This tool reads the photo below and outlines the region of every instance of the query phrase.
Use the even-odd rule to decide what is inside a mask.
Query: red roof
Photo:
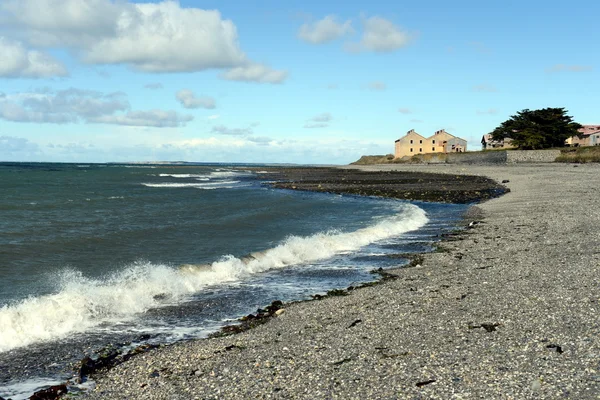
[[[588,135],[595,133],[600,132],[600,124],[596,125],[582,125],[582,128],[578,129],[579,132],[587,136]]]

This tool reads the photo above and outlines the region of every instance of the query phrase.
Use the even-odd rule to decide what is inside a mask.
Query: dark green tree
[[[533,110],[527,109],[520,111],[509,119],[496,128],[491,132],[493,140],[502,140],[508,138],[513,140],[512,144],[521,149],[540,149],[554,147],[563,147],[566,139],[572,136],[578,136],[581,125],[573,121],[572,117],[567,115],[567,111],[563,108],[543,108],[545,109]]]

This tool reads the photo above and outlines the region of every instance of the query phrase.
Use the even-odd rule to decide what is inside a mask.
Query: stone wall
[[[500,151],[502,150],[476,152],[437,154],[430,154],[419,156],[423,163],[432,164],[440,164],[444,163],[453,164],[496,164],[519,163],[549,163],[554,162],[556,158],[560,155],[560,150],[551,149],[553,150],[520,150]]]
[[[507,163],[549,163],[554,162],[557,157],[561,155],[561,151],[557,149],[553,149],[549,150],[532,150],[510,151],[506,152],[507,154]]]
[[[503,164],[507,163],[507,151],[484,151],[486,152],[456,153],[448,153],[446,162],[452,164]]]

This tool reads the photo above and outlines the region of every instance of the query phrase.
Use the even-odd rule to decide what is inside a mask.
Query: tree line
[[[512,116],[507,120],[503,122],[491,132],[492,140],[499,141],[506,139],[512,139],[512,144],[519,149],[539,149],[555,147],[563,147],[566,139],[573,136],[579,136],[581,132],[577,131],[583,126],[573,121],[572,117],[566,114],[569,112],[564,108],[546,108],[542,109],[534,110],[525,109]]]

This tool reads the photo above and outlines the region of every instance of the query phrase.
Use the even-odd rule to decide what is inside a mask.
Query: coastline
[[[595,398],[600,391],[597,358],[600,341],[595,309],[600,298],[600,285],[595,275],[599,263],[597,251],[598,201],[593,195],[597,187],[598,166],[551,165],[481,167],[439,166],[374,166],[345,168],[392,168],[396,170],[486,175],[499,181],[508,180],[511,193],[476,206],[485,215],[483,222],[443,243],[444,252],[425,254],[421,266],[394,271],[400,278],[354,291],[349,296],[331,297],[319,301],[286,305],[285,311],[262,326],[233,336],[182,343],[141,354],[107,372],[94,376],[97,386],[90,398],[242,398],[246,397],[303,398],[429,398],[474,397],[507,398]]]

